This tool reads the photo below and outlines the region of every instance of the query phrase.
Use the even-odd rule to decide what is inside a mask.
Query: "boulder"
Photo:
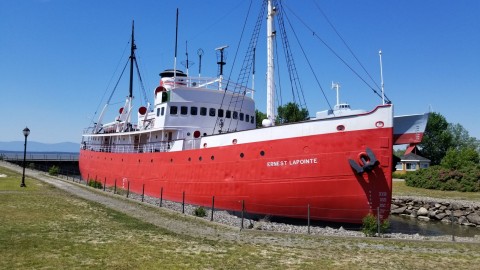
[[[438,203],[435,203],[434,206],[435,208],[439,208],[443,206],[442,205]]]
[[[464,224],[468,223],[468,221],[466,217],[464,216],[460,216],[458,219],[458,223],[460,224]]]
[[[391,206],[391,210],[399,208],[399,206],[395,204],[392,203]]]
[[[423,216],[419,216],[416,218],[422,221],[428,221],[431,219],[429,217]]]
[[[434,218],[437,213],[437,211],[435,210],[431,211],[429,211],[428,214],[429,219],[430,218]]]
[[[422,207],[421,206],[417,212],[417,215],[420,216],[427,216],[429,212],[426,208]]]
[[[455,210],[454,212],[453,210],[453,215],[458,218],[459,217],[464,216],[464,212],[461,210]]]
[[[403,207],[399,207],[391,210],[391,214],[399,214],[403,213],[406,209],[408,207],[404,206]]]
[[[480,225],[480,215],[476,213],[472,213],[467,216],[468,221],[471,223],[475,224]]]
[[[439,220],[443,220],[446,216],[446,214],[444,213],[439,213],[435,215],[435,218]]]

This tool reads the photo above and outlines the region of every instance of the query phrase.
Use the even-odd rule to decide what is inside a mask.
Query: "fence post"
[[[142,189],[142,194],[141,201],[144,202],[144,194],[145,184],[143,184]]]
[[[310,233],[310,206],[308,203],[307,208],[307,231],[309,235]]]
[[[380,209],[381,208],[377,207],[377,229],[378,237],[380,237]]]
[[[116,182],[117,184],[117,179],[115,179],[114,184],[114,194],[116,194],[116,189],[117,187]]]
[[[211,215],[211,221],[213,221],[214,210],[214,206],[215,196],[212,196],[212,200]]]
[[[107,190],[106,189],[106,176],[104,180],[103,191]]]
[[[185,199],[185,191],[183,191],[182,196],[182,214],[184,214]]]
[[[129,196],[129,188],[130,184],[128,180],[127,182],[127,191],[126,198],[130,197]]]
[[[452,236],[452,241],[455,241],[454,225],[454,218],[453,211],[451,211],[450,218],[451,218],[451,222]]]
[[[163,195],[163,187],[161,187],[160,198],[159,208],[160,207],[162,207]]]
[[[245,202],[246,201],[242,200],[242,206],[241,221],[241,230],[244,229],[244,218],[245,206]]]

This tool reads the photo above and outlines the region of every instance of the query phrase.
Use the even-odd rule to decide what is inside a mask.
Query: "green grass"
[[[435,198],[448,199],[458,199],[476,201],[480,201],[480,192],[467,192],[449,191],[445,191],[429,189],[420,188],[412,187],[407,186],[404,181],[394,181],[392,191],[393,189],[393,196],[422,196]]]
[[[81,199],[37,180],[27,178],[27,188],[19,188],[21,176],[0,166],[0,174],[8,174],[7,178],[0,178],[0,269],[77,269],[81,268],[98,269],[373,269],[400,269],[437,268],[476,269],[480,260],[480,244],[395,241],[382,239],[319,237],[302,235],[277,234],[254,231],[238,232],[238,229],[224,229],[227,233],[237,235],[239,240],[228,240],[220,236],[216,239],[207,238],[200,235],[193,236],[176,234],[105,207],[99,204]],[[154,214],[160,214],[159,208],[143,206]],[[201,221],[198,226],[209,226],[207,222]],[[176,222],[180,222],[185,219],[196,220],[184,216]]]

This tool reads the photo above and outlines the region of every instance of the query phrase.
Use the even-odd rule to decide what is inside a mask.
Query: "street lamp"
[[[25,172],[26,154],[27,142],[27,138],[30,133],[30,131],[27,126],[24,130],[23,128],[23,133],[25,137],[24,150],[23,168],[22,181],[20,187],[26,187],[25,180]]]

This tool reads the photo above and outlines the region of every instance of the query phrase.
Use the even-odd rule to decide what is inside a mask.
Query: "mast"
[[[270,123],[264,123],[269,126],[273,126],[275,121],[275,103],[274,74],[274,48],[273,44],[276,33],[274,26],[274,17],[277,9],[273,5],[272,0],[268,0],[267,29],[267,110],[266,108],[267,117]]]
[[[136,44],[135,46],[134,39],[134,21],[132,21],[132,25],[131,44],[131,53],[129,59],[130,57],[130,71],[129,96],[130,100],[133,96],[133,75],[134,61],[136,61],[135,54]]]
[[[382,100],[383,105],[385,105],[385,101],[384,88],[383,73],[382,56],[382,52],[383,51],[379,50],[380,67],[381,84]]]
[[[175,46],[174,64],[174,88],[175,86],[176,78],[176,74],[177,68],[176,70],[177,56],[177,50],[178,32],[178,23],[179,11],[177,7],[176,14],[176,29]]]
[[[332,82],[332,90],[333,88],[336,92],[336,106],[338,109],[340,104],[339,97],[339,91],[340,85],[337,81],[337,83]]]

